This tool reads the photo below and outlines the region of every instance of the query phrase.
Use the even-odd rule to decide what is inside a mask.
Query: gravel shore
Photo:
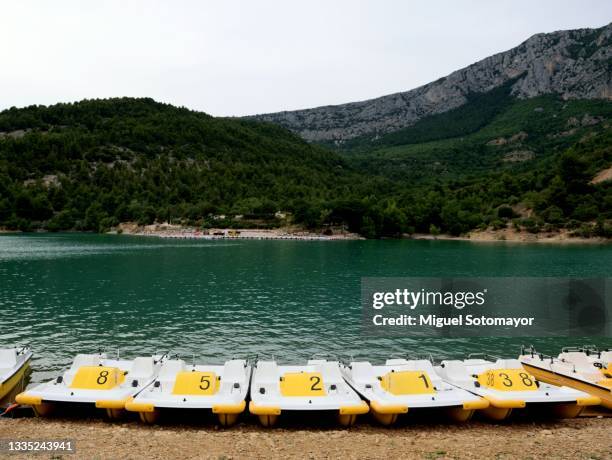
[[[252,424],[242,423],[230,429],[221,429],[211,424],[194,425],[164,424],[157,426],[145,426],[134,421],[112,423],[99,419],[42,419],[34,418],[0,419],[0,439],[31,440],[74,440],[77,454],[38,454],[35,458],[98,458],[102,459],[133,458],[161,459],[176,458],[186,459],[197,458],[227,459],[252,458],[412,458],[433,459],[452,458],[497,459],[538,458],[599,459],[612,458],[612,418],[583,418],[554,421],[520,421],[512,423],[497,424],[475,421],[464,425],[405,423],[389,428],[370,425],[367,421],[349,429],[340,429],[331,426],[322,429],[315,424],[304,426],[283,426],[273,429],[264,429]],[[33,456],[13,454],[8,458],[32,458]]]

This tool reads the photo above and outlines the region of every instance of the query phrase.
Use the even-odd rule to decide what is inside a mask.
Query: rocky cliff
[[[612,100],[612,24],[598,29],[582,29],[535,35],[513,49],[489,57],[436,81],[412,90],[359,102],[301,110],[258,115],[253,118],[279,124],[297,132],[308,141],[340,143],[345,140],[365,135],[374,136],[407,127],[426,116],[447,111],[465,104],[468,94],[488,91],[512,80],[516,80],[512,85],[511,94],[519,98],[528,98],[545,94],[556,93],[567,99],[574,98],[602,98]]]

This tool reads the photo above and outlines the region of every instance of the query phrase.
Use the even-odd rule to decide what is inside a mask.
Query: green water
[[[612,245],[530,245],[503,243],[480,244],[444,241],[358,241],[336,242],[266,241],[174,241],[124,236],[52,234],[36,235],[0,236],[0,344],[30,343],[35,352],[33,381],[49,378],[70,362],[75,353],[118,348],[124,357],[170,350],[190,359],[193,354],[220,361],[233,355],[273,356],[282,361],[305,359],[318,352],[380,360],[394,353],[430,353],[436,357],[455,357],[479,351],[516,356],[524,339],[503,339],[379,338],[361,334],[360,277],[375,276],[612,276]],[[581,340],[550,338],[534,341],[545,352],[557,352],[560,346],[583,344]],[[595,339],[590,342],[600,346],[612,346],[611,339]]]

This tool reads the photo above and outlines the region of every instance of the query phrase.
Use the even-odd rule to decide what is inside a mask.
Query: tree
[[[108,217],[104,210],[102,208],[101,204],[97,202],[93,202],[87,209],[85,216],[84,225],[87,230],[96,231],[96,233],[99,229],[101,220]]]

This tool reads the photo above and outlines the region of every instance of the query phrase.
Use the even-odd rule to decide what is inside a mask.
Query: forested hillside
[[[610,235],[609,221],[612,216],[612,181],[590,182],[596,173],[610,167],[612,162],[612,102],[605,100],[565,100],[553,94],[519,101],[510,95],[511,82],[489,92],[470,96],[466,104],[450,111],[424,118],[412,126],[374,139],[356,138],[344,144],[340,150],[353,167],[365,173],[373,171],[403,186],[406,191],[400,202],[413,202],[407,220],[419,231],[427,231],[427,221],[438,230],[459,234],[475,228],[502,228],[509,225],[535,232],[561,228],[573,229],[580,234]]]
[[[122,221],[136,221],[142,223],[174,219],[195,222],[213,213],[254,214],[269,214],[281,209],[297,209],[302,202],[330,199],[360,185],[353,180],[344,161],[336,155],[305,142],[288,131],[273,125],[249,121],[221,119],[144,99],[114,99],[7,110],[0,114],[0,223],[9,228],[32,228],[94,230],[105,230]]]
[[[0,227],[8,229],[105,231],[121,222],[133,221],[143,224],[166,221],[201,226],[220,225],[214,216],[226,215],[223,225],[244,225],[233,218],[237,215],[258,219],[261,225],[284,225],[273,216],[276,211],[289,211],[293,223],[316,229],[339,224],[370,238],[417,232],[447,232],[457,235],[476,228],[511,226],[533,232],[554,228],[568,228],[581,235],[612,235],[612,181],[590,182],[596,173],[612,165],[611,103],[604,101],[564,101],[553,96],[522,100],[512,99],[502,90],[472,97],[468,104],[453,111],[423,119],[414,126],[376,139],[373,150],[356,139],[342,151],[309,144],[287,130],[270,124],[236,119],[222,119],[145,99],[113,99],[6,110],[0,113]]]

